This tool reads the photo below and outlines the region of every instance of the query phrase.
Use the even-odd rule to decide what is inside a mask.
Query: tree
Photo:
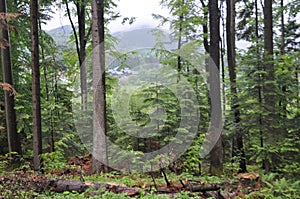
[[[82,109],[84,110],[86,109],[87,97],[87,90],[86,69],[85,62],[86,54],[86,47],[88,39],[91,33],[91,26],[86,32],[86,9],[88,1],[84,0],[73,0],[74,3],[76,7],[77,18],[78,24],[78,35],[76,29],[76,28],[72,19],[68,1],[65,1],[66,9],[67,9],[67,13],[73,32],[75,39],[76,49],[79,62],[80,70],[81,93],[81,97]]]
[[[241,8],[238,12],[237,34],[239,39],[245,40],[252,43],[246,54],[239,54],[238,59],[239,59],[238,63],[241,67],[242,76],[239,83],[239,97],[240,115],[242,122],[240,125],[242,129],[249,129],[247,133],[249,134],[247,141],[245,135],[245,142],[249,143],[251,147],[247,152],[254,156],[255,157],[259,158],[263,168],[265,167],[263,161],[265,155],[264,150],[264,143],[266,123],[265,122],[265,103],[263,99],[264,95],[263,91],[264,77],[265,73],[264,70],[264,66],[262,63],[263,41],[262,34],[263,34],[262,25],[260,22],[262,19],[258,0],[253,1],[249,1],[237,2],[239,3],[238,7]],[[253,20],[252,13],[255,13],[255,20]],[[253,112],[249,112],[250,108]],[[251,154],[251,150],[255,153]]]
[[[14,85],[12,67],[11,55],[10,46],[10,40],[9,29],[7,19],[6,0],[1,0],[0,3],[0,42],[2,66],[3,79],[4,83],[8,83],[12,86]],[[15,152],[20,155],[22,154],[21,147],[20,139],[17,130],[16,113],[14,108],[15,104],[14,96],[10,91],[5,91],[5,110],[8,141],[9,153]]]
[[[202,26],[204,38],[203,39],[204,47],[206,52],[209,52],[209,48],[208,35],[208,5],[205,4],[203,0],[200,0],[201,4],[203,8],[203,22]]]
[[[259,44],[259,37],[260,39],[259,32],[259,25],[258,6],[258,0],[255,0],[255,33],[256,45],[255,49],[256,59],[257,71],[260,73],[263,71],[263,67],[261,63],[260,49]],[[259,128],[260,143],[260,147],[262,148],[264,147],[263,130],[263,119],[262,112],[259,112],[258,118]],[[263,74],[258,74],[258,90],[257,88],[258,95],[258,99],[259,107],[261,110],[263,106],[262,97],[262,75]],[[262,164],[262,168],[265,169],[265,165],[263,161]]]
[[[32,76],[32,100],[33,122],[33,136],[34,166],[34,170],[39,170],[40,166],[40,162],[39,155],[42,154],[42,136],[41,117],[41,113],[40,90],[40,75],[39,52],[39,45],[38,22],[38,0],[30,0],[30,10],[31,32],[31,54]]]
[[[226,0],[227,12],[226,27],[227,49],[227,54],[228,66],[230,82],[230,89],[232,97],[231,104],[231,108],[234,119],[234,133],[232,145],[233,145],[232,154],[233,157],[239,157],[239,162],[240,172],[245,172],[246,170],[245,154],[243,146],[243,139],[242,132],[240,126],[241,119],[240,116],[240,110],[239,101],[237,93],[236,70],[236,56],[235,47],[236,49],[235,40],[235,4],[234,0]]]
[[[275,110],[275,106],[276,102],[274,90],[275,89],[274,85],[275,77],[274,63],[273,54],[273,26],[272,5],[272,1],[266,0],[264,2],[264,66],[266,74],[265,77],[264,93],[265,97],[265,101],[267,104],[268,117],[266,117],[266,122],[268,127],[267,130],[267,145],[271,145],[276,143],[274,132],[277,130],[274,128],[275,116],[276,115]],[[275,161],[275,154],[272,154],[272,152],[268,151],[271,159],[267,158],[264,161],[266,171],[270,171],[272,167],[276,164]]]
[[[104,0],[92,0],[92,45],[93,49],[92,56],[93,80],[93,137],[93,153],[92,151],[93,159],[93,173],[99,172],[100,168],[99,162],[103,163],[105,169],[108,164],[107,150],[106,141],[106,109],[105,86],[105,65],[104,42]]]
[[[220,15],[218,5],[218,0],[209,0],[209,19],[210,41],[210,46],[209,51],[211,59],[209,61],[209,75],[210,97],[211,105],[211,109],[212,115],[211,113],[212,120],[210,130],[213,134],[215,130],[222,127],[219,126],[221,122],[222,118],[221,102],[220,87],[220,73],[219,69],[220,61],[220,51],[219,47],[220,35],[220,29],[219,25],[220,21]],[[223,152],[222,145],[221,136],[217,138],[218,140],[210,153],[210,173],[214,175],[218,175],[222,174],[223,170]]]

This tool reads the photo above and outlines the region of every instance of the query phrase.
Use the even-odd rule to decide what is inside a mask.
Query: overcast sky
[[[120,0],[115,2],[119,5],[118,6],[115,11],[119,11],[122,16],[119,20],[112,22],[109,26],[110,32],[115,32],[143,26],[149,26],[154,27],[159,23],[152,18],[152,13],[159,14],[163,14],[161,15],[167,16],[168,12],[166,9],[162,9],[158,2],[161,0]],[[44,30],[48,30],[59,27],[63,25],[69,25],[69,20],[65,17],[63,17],[65,11],[61,9],[55,9],[55,14],[53,15],[53,19],[43,26]],[[136,17],[136,21],[131,26],[127,24],[122,26],[121,22],[123,17]]]

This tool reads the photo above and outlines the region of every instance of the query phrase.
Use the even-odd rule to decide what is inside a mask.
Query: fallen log
[[[129,187],[123,184],[112,183],[104,182],[92,182],[74,181],[62,179],[54,179],[50,180],[50,179],[44,176],[35,175],[31,176],[28,176],[24,174],[19,174],[21,175],[16,175],[12,177],[8,176],[8,177],[0,177],[0,185],[4,189],[9,189],[13,191],[12,187],[18,187],[15,189],[21,189],[27,191],[33,190],[39,193],[43,193],[45,191],[49,190],[60,193],[67,191],[75,191],[81,193],[85,191],[90,188],[97,190],[102,188],[106,191],[110,191],[116,193],[125,193],[129,196],[133,196],[139,194],[141,188],[137,187]]]
[[[212,191],[216,191],[220,190],[220,187],[216,185],[195,185],[191,186],[190,184],[189,189],[189,191],[192,192],[203,192]]]
[[[101,188],[105,189],[105,191],[110,191],[116,193],[125,193],[129,196],[133,196],[138,194],[140,190],[138,187],[129,187],[125,185],[121,184],[110,183],[94,182],[84,182],[78,181],[60,180],[56,180],[51,182],[50,186],[52,191],[59,192],[59,193],[67,191],[75,191],[79,193],[81,193],[85,191],[90,188],[95,188],[93,189],[97,190]]]

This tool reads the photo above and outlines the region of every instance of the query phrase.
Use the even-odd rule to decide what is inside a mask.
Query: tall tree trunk
[[[222,29],[223,27],[222,34],[222,38],[220,40],[221,58],[221,68],[222,86],[222,102],[223,102],[222,106],[223,114],[223,118],[227,117],[226,116],[226,95],[225,86],[226,88],[225,81],[225,60],[224,62],[225,52],[225,20],[223,15],[223,11],[222,12],[222,17],[221,15],[222,21]],[[223,4],[222,2],[222,5],[221,10],[223,10]]]
[[[85,24],[85,0],[82,0],[78,3],[77,1],[76,5],[78,17],[79,38],[80,54],[78,55],[80,60],[80,79],[81,83],[82,101],[82,109],[85,110],[86,108],[88,99],[87,98],[87,86],[86,67],[85,63],[86,53],[86,46],[87,38],[85,41],[85,33],[86,29]]]
[[[235,0],[226,0],[227,8],[226,32],[227,38],[227,56],[229,73],[230,81],[230,89],[232,97],[231,105],[231,109],[234,117],[234,129],[233,152],[232,156],[239,156],[239,172],[246,172],[246,165],[242,131],[240,127],[241,118],[240,117],[240,112],[239,101],[237,93],[236,70],[236,63],[235,40]]]
[[[280,1],[281,15],[281,44],[280,53],[283,59],[284,59],[283,57],[285,53],[285,35],[284,18],[284,0],[282,0]],[[286,99],[282,99],[279,103],[279,105],[282,109],[282,111],[280,111],[282,117],[286,120],[287,118],[287,101]],[[282,91],[284,95],[286,94],[287,90],[287,86],[284,84],[282,87]],[[287,129],[285,128],[283,128],[283,131],[287,132]]]
[[[208,7],[204,2],[203,0],[200,0],[201,4],[203,8],[204,12],[203,20],[204,22],[202,26],[204,38],[203,37],[204,48],[207,53],[209,53],[209,49],[208,34]]]
[[[177,66],[178,76],[178,80],[177,80],[179,83],[180,79],[180,74],[182,70],[182,63],[181,54],[180,50],[182,45],[182,39],[183,23],[184,15],[182,10],[181,8],[181,12],[179,16],[179,23],[178,38],[177,49],[179,53],[177,57]],[[184,0],[182,0],[180,5],[182,8],[184,4]]]
[[[276,131],[274,126],[276,122],[275,113],[275,103],[276,103],[274,90],[275,88],[274,84],[275,76],[273,57],[273,28],[272,5],[272,0],[264,0],[264,63],[266,75],[265,76],[265,86],[264,91],[266,110],[268,114],[265,120],[267,129],[267,144],[270,146],[276,144],[276,135],[274,134]],[[276,164],[275,159],[275,154],[269,151],[269,154],[271,161],[267,157],[264,161],[266,170],[269,171],[271,170],[271,167],[275,167]]]
[[[39,170],[40,166],[40,162],[39,155],[42,154],[42,139],[41,116],[40,93],[40,71],[39,56],[39,52],[38,17],[38,0],[30,0],[30,10],[31,32],[31,53],[32,75],[32,99],[33,121],[33,138],[34,166],[34,170]]]
[[[92,56],[93,76],[93,101],[94,105],[93,116],[93,164],[93,173],[99,172],[100,168],[100,161],[104,166],[104,170],[107,170],[108,160],[107,154],[106,137],[106,109],[105,86],[105,71],[104,36],[104,0],[92,0],[92,42],[93,52]]]
[[[14,108],[15,104],[14,97],[9,91],[5,91],[5,111],[8,141],[9,152],[12,154],[12,152],[17,152],[20,156],[22,153],[20,140],[17,131],[16,113]],[[9,28],[6,19],[3,19],[0,23],[0,31],[1,52],[2,70],[4,83],[7,83],[13,86],[14,82],[13,81],[13,75],[11,59],[10,44]],[[0,0],[0,12],[6,14],[6,0]]]
[[[76,49],[80,67],[80,74],[81,92],[81,96],[82,110],[86,110],[87,102],[87,89],[86,68],[85,62],[86,54],[86,45],[89,37],[91,33],[91,26],[89,29],[87,33],[86,32],[86,25],[85,21],[86,13],[86,3],[88,3],[84,0],[75,0],[74,3],[76,7],[78,26],[78,34],[74,23],[72,19],[71,12],[69,8],[69,4],[66,0],[65,3],[68,17],[71,24],[72,29],[75,39]]]
[[[280,1],[281,13],[281,55],[284,55],[285,53],[285,34],[284,19],[284,0],[282,0]]]
[[[255,29],[256,47],[256,60],[257,70],[259,71],[258,82],[258,97],[259,109],[262,110],[263,108],[263,104],[262,97],[263,99],[262,92],[262,82],[263,78],[261,74],[262,69],[263,71],[263,67],[261,64],[260,50],[259,43],[259,27],[258,8],[258,0],[255,0]],[[265,147],[264,146],[264,142],[263,125],[263,121],[262,114],[260,111],[258,121],[259,127],[260,145],[261,148]],[[265,169],[265,165],[263,161],[262,164],[262,169]]]
[[[209,0],[209,7],[210,41],[210,47],[209,52],[211,58],[209,62],[209,81],[210,87],[211,105],[211,117],[213,118],[210,125],[211,125],[210,130],[213,134],[215,130],[221,128],[220,126],[222,122],[222,110],[221,106],[220,83],[220,70],[219,72],[220,66],[220,50],[219,46],[220,36],[220,29],[219,25],[220,21],[220,15],[218,5],[218,0]],[[223,151],[222,146],[221,135],[215,138],[218,139],[215,145],[210,153],[210,173],[214,175],[221,175],[223,172]]]

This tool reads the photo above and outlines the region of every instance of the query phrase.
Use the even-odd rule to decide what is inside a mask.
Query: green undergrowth
[[[48,190],[39,194],[33,190],[25,191],[16,187],[13,189],[7,189],[4,185],[0,183],[0,198],[73,198],[81,199],[86,198],[98,198],[117,199],[134,198],[153,199],[176,198],[180,199],[189,198],[199,198],[199,193],[184,192],[168,194],[158,194],[155,189],[161,187],[166,187],[166,182],[162,174],[158,172],[152,174],[152,176],[149,174],[126,174],[119,172],[113,172],[88,176],[81,174],[58,175],[50,172],[40,173],[35,173],[24,165],[17,169],[13,169],[8,173],[2,161],[2,166],[0,168],[1,177],[19,178],[17,176],[24,176],[24,173],[28,174],[28,178],[37,174],[52,179],[82,180],[82,177],[85,182],[97,182],[123,184],[129,187],[140,187],[140,191],[138,195],[130,197],[125,194],[118,194],[101,189],[97,190],[89,189],[82,193],[66,191],[62,193],[58,193]],[[271,173],[265,174],[256,167],[249,167],[249,171],[255,172],[259,173],[261,180],[261,188],[257,189],[247,190],[248,186],[252,186],[256,183],[255,181],[247,182],[248,184],[244,185],[244,189],[245,189],[243,197],[236,197],[237,199],[241,198],[254,199],[264,198],[269,199],[298,199],[300,195],[300,180],[296,177],[293,179],[287,179],[276,173]],[[220,177],[205,175],[196,176],[189,173],[183,173],[180,175],[176,175],[171,172],[167,172],[168,180],[173,184],[180,185],[180,181],[184,183],[188,180],[191,183],[206,185],[217,185],[221,186],[221,192],[234,193],[241,181],[235,174],[228,172],[224,175]],[[70,170],[75,166],[69,166]],[[13,184],[13,186],[20,186],[17,184]]]
[[[101,189],[97,191],[90,189],[85,192],[80,194],[78,193],[67,192],[61,193],[47,192],[38,196],[38,198],[88,198],[116,198],[120,199],[127,198],[162,199],[171,197],[180,199],[189,198],[200,198],[188,192],[183,192],[177,193],[171,196],[167,194],[157,194],[154,185],[154,181],[150,175],[142,174],[127,174],[127,175],[117,172],[105,173],[107,174],[98,175],[84,176],[85,182],[111,182],[119,184],[123,184],[130,187],[137,186],[141,187],[148,183],[146,187],[141,190],[139,195],[133,197],[129,197],[124,194],[117,194],[105,191]],[[262,198],[269,199],[298,199],[300,195],[300,180],[294,179],[288,179],[280,177],[280,175],[274,173],[266,174],[261,173],[262,186],[260,190],[256,190],[252,192],[245,194],[243,198],[252,199]],[[225,175],[220,177],[206,175],[200,176],[194,176],[185,172],[179,176],[172,173],[168,173],[168,180],[175,184],[179,184],[181,179],[183,181],[186,179],[203,184],[213,184],[224,185],[221,191],[224,191],[225,187],[230,185],[233,190],[238,184],[240,180],[236,177],[230,177]],[[155,182],[157,186],[165,186],[166,182],[162,176],[155,176]],[[78,176],[75,176],[74,180],[78,180]]]
[[[79,193],[71,192],[57,193],[49,192],[42,195],[37,196],[42,199],[51,198],[71,198],[69,199],[75,198],[80,199],[91,198],[112,199],[128,199],[133,198],[154,199],[169,199],[170,197],[179,199],[198,198],[198,197],[191,196],[188,192],[181,192],[171,196],[167,194],[157,194],[153,192],[149,192],[147,193],[142,191],[139,195],[132,197],[130,197],[125,194],[116,194],[112,192],[108,192],[101,189],[96,191],[92,189],[90,189],[85,192],[80,194]]]

